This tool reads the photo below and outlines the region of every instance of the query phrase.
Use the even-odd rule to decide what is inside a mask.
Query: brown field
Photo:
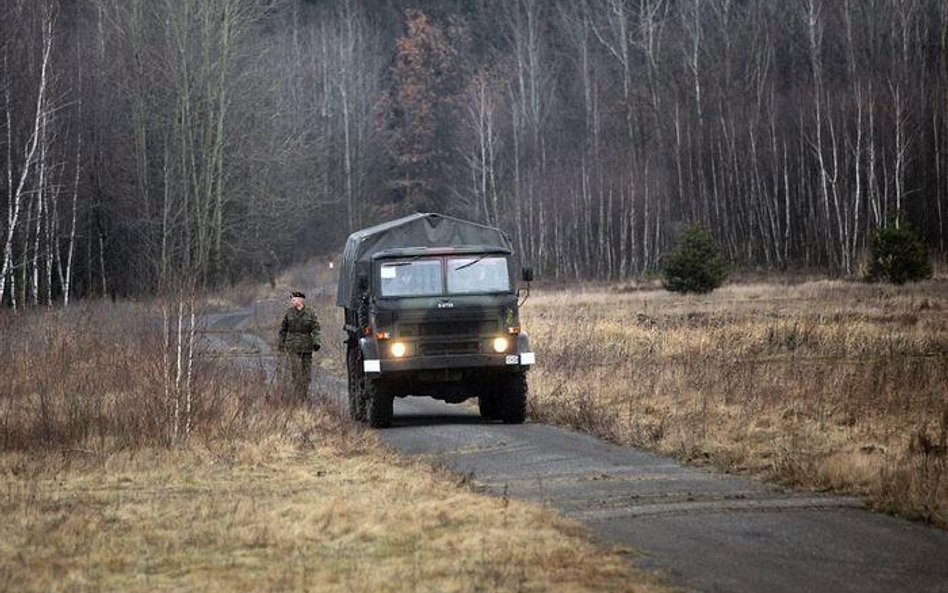
[[[864,495],[874,508],[948,526],[948,281],[944,276],[927,282],[900,287],[833,281],[730,285],[704,296],[678,296],[653,286],[534,291],[522,314],[539,358],[530,378],[532,418],[581,428],[621,443],[633,444],[696,463],[709,463],[730,471],[753,473],[791,486]]]
[[[278,388],[251,372],[238,372],[213,357],[199,356],[193,366],[191,432],[173,439],[173,411],[168,393],[182,392],[169,368],[154,309],[128,304],[93,304],[60,312],[0,313],[0,483],[0,591],[395,591],[661,591],[666,589],[630,569],[626,555],[594,547],[578,527],[539,507],[477,494],[463,479],[383,451],[372,432],[356,428],[328,406],[291,406],[277,402]]]
[[[194,365],[191,433],[173,444],[168,369],[154,306],[94,304],[59,312],[0,314],[0,585],[0,591],[233,591],[657,591],[663,587],[630,570],[625,556],[595,548],[576,525],[532,505],[478,495],[464,479],[385,453],[372,433],[355,427],[329,406],[289,406],[275,401],[278,388],[255,373],[233,370],[216,357],[198,356]],[[948,279],[943,278],[902,288],[831,281],[731,285],[705,296],[678,296],[650,287],[537,290],[522,313],[539,356],[530,378],[532,419],[576,426],[618,441],[806,488],[862,494],[874,507],[946,526],[948,517]],[[330,298],[310,299],[320,310],[327,336],[323,372],[338,372],[337,315]],[[276,291],[255,289],[217,303],[276,296],[302,279],[282,279]],[[258,331],[269,336],[276,320],[260,318]]]

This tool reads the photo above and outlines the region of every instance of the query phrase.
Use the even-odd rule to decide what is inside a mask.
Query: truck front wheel
[[[366,418],[368,425],[374,428],[385,428],[391,425],[393,418],[393,394],[382,379],[370,379],[366,378],[364,382],[364,389],[363,394]]]
[[[499,416],[502,421],[507,424],[522,424],[526,418],[526,403],[528,390],[528,386],[525,372],[519,372],[505,379],[502,383],[504,387],[501,391],[500,396]]]
[[[363,397],[365,378],[364,372],[362,367],[363,359],[361,351],[358,347],[349,346],[347,355],[348,377],[348,393],[350,417],[353,421],[362,422],[366,420],[366,406]]]

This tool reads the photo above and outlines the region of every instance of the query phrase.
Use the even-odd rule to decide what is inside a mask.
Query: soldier
[[[279,337],[279,351],[287,353],[291,370],[295,398],[299,401],[306,401],[310,383],[312,363],[312,353],[319,350],[321,346],[320,325],[315,312],[310,308],[305,306],[305,294],[294,290],[291,294],[291,305],[286,312],[282,321]]]

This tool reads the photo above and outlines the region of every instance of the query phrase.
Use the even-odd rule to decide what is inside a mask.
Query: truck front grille
[[[498,321],[446,321],[442,322],[428,322],[416,324],[399,324],[397,334],[401,337],[433,337],[475,335],[489,335],[496,334],[500,329]]]
[[[421,355],[426,356],[453,355],[462,354],[475,354],[479,352],[479,344],[475,341],[466,341],[462,342],[432,343],[420,344],[420,351]]]

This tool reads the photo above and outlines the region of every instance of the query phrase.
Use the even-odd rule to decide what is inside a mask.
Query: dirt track
[[[482,421],[473,408],[416,397],[395,402],[395,426],[382,432],[383,440],[405,455],[421,455],[469,476],[492,493],[541,502],[585,523],[602,541],[630,548],[633,563],[665,574],[671,582],[690,589],[708,592],[948,592],[948,532],[866,511],[858,499],[786,491],[738,477],[683,466],[676,462],[631,448],[615,446],[576,432],[545,425],[510,426]],[[272,371],[274,358],[265,341],[247,331],[258,310],[208,315],[206,337],[214,350],[229,353],[236,362]],[[313,389],[336,394],[341,406],[345,396],[344,385],[330,377],[319,376]]]

